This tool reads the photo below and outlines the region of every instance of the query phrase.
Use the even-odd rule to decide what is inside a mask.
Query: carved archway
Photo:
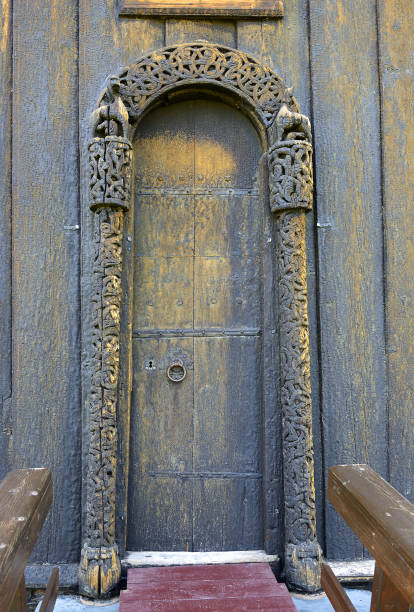
[[[92,138],[89,144],[89,205],[94,214],[95,230],[92,355],[93,370],[89,396],[89,443],[87,471],[85,537],[79,572],[80,591],[91,597],[107,597],[117,586],[120,576],[120,562],[115,537],[115,502],[117,431],[116,409],[118,393],[123,223],[125,213],[129,208],[131,194],[132,148],[129,136],[140,117],[164,95],[174,89],[201,85],[222,90],[246,106],[266,135],[268,151],[270,206],[276,217],[276,242],[278,269],[278,299],[282,414],[285,523],[285,570],[288,584],[311,592],[319,588],[321,551],[316,538],[316,529],[307,297],[305,231],[305,212],[312,208],[312,146],[309,120],[301,114],[294,98],[275,73],[252,57],[235,49],[198,42],[165,48],[147,55],[110,79],[91,117]]]

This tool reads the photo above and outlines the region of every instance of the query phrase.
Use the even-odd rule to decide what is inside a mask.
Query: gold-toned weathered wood
[[[376,0],[356,0],[352,3],[342,0],[309,0],[313,108],[313,132],[315,152],[315,183],[317,187],[317,209],[319,308],[319,324],[321,364],[321,418],[325,462],[327,466],[342,463],[368,463],[381,474],[387,471],[387,423],[388,419],[384,335],[383,229],[382,224],[380,127],[377,63]],[[325,515],[327,539],[326,552],[328,558],[363,558],[363,547],[328,504]]]
[[[252,56],[238,50],[201,41],[197,41],[168,47],[149,53],[122,70],[118,76],[122,101],[126,108],[131,123],[137,122],[147,110],[168,92],[189,85],[193,87],[198,85],[202,88],[219,87],[232,100],[234,96],[240,98],[258,129],[262,131],[272,125],[283,103],[291,110],[297,112],[299,108],[293,95],[278,74]],[[110,84],[108,84],[99,98],[99,105],[111,104],[112,98]],[[239,78],[240,71],[245,75],[243,79]]]
[[[309,65],[309,41],[308,4],[300,0],[290,0],[285,6],[284,20],[242,21],[237,22],[237,38],[238,48],[252,54],[268,64],[279,74],[292,89],[303,113],[311,118],[311,94],[309,69],[304,67]],[[317,255],[315,229],[316,220],[314,211],[310,211],[306,216],[306,242],[309,332],[311,364],[312,412],[313,410],[312,427],[314,444],[315,490],[322,493],[316,496],[317,524],[322,525],[324,521],[322,450],[320,430],[319,353],[317,292],[315,268]],[[280,537],[283,532],[283,527],[281,524],[270,537]],[[320,529],[318,536],[323,546],[324,532]],[[281,520],[281,514],[277,517],[271,516],[272,522]],[[314,160],[315,165],[319,164],[318,156]],[[283,548],[283,541],[278,545]]]
[[[414,232],[414,219],[409,202],[414,191],[414,115],[411,111],[414,103],[412,37],[414,26],[414,5],[400,0],[378,0],[379,77],[381,114],[381,142],[383,170],[384,262],[386,333],[387,342],[386,350],[388,385],[388,418],[390,483],[414,502],[412,480],[414,469],[414,429],[412,425],[413,388],[411,382],[414,366],[414,344],[411,340],[414,334],[414,276],[412,272],[414,264],[413,236]]]
[[[120,16],[149,16],[168,17],[174,15],[183,18],[213,17],[238,19],[243,18],[250,19],[254,17],[261,18],[265,17],[274,18],[283,17],[284,11],[283,0],[166,0],[121,0],[119,11]]]
[[[356,610],[345,591],[328,564],[322,562],[321,577],[321,587],[325,592],[333,607],[336,612],[356,612]]]
[[[316,518],[312,426],[312,414],[306,266],[305,213],[313,207],[313,183],[311,129],[309,119],[305,116],[289,110],[286,105],[282,105],[273,124],[269,129],[270,147],[267,153],[269,172],[269,207],[276,217],[275,232],[278,267],[277,276],[278,280],[277,297],[279,331],[280,375],[283,443],[284,473],[285,571],[288,584],[309,591],[320,590],[321,550],[316,537]]]
[[[131,412],[131,459],[129,502],[129,511],[135,520],[129,522],[127,546],[131,550],[155,550],[162,544],[165,550],[191,550],[192,528],[192,518],[189,510],[192,506],[192,484],[190,480],[168,477],[168,472],[173,470],[191,472],[192,458],[192,445],[188,443],[192,436],[193,370],[193,338],[149,339],[134,339],[133,361],[134,373]],[[184,362],[187,372],[185,379],[176,387],[166,377],[167,368],[174,355],[180,355]],[[162,478],[162,472],[166,472],[166,477]]]
[[[128,114],[119,94],[119,79],[115,77],[110,80],[109,90],[112,101],[109,105],[101,105],[91,114],[90,125],[92,136],[89,145],[89,207],[95,215],[94,254],[94,282],[92,298],[92,360],[93,370],[91,374],[89,398],[89,428],[86,499],[87,506],[85,536],[79,569],[79,587],[82,593],[90,597],[108,597],[118,586],[120,575],[119,549],[116,543],[115,523],[117,448],[117,410],[119,370],[120,328],[120,313],[123,294],[122,289],[122,262],[124,215],[129,208],[131,195],[132,153],[128,137]]]
[[[11,328],[12,350],[9,366],[14,375],[11,402],[3,407],[10,436],[9,468],[49,466],[53,470],[54,486],[57,491],[45,528],[32,557],[33,563],[76,559],[79,551],[81,502],[79,479],[81,471],[81,404],[79,383],[80,365],[79,311],[80,239],[78,170],[78,40],[77,5],[71,0],[51,0],[47,5],[19,0],[12,2],[6,0],[1,3],[1,23],[8,12],[7,6],[13,9],[13,78],[2,92],[2,104],[8,92],[12,93],[13,129],[12,148],[12,192],[13,208],[10,214],[12,261],[11,268],[13,292],[11,296],[13,311]],[[1,47],[2,60],[7,48]]]
[[[233,94],[241,100],[262,137],[262,142],[271,144],[267,157],[269,162],[271,210],[278,215],[279,301],[283,426],[284,431],[283,446],[285,473],[286,570],[290,583],[310,591],[319,588],[320,564],[320,549],[316,539],[308,336],[304,212],[312,206],[312,170],[309,119],[299,114],[296,102],[277,74],[251,57],[234,49],[198,42],[166,48],[138,60],[116,77],[111,77],[91,117],[94,138],[90,144],[90,207],[100,215],[105,208],[128,210],[128,201],[130,164],[123,149],[130,146],[126,137],[129,123],[137,121],[147,108],[172,89],[185,85],[216,86],[228,91],[228,100]],[[116,417],[113,407],[117,388],[119,347],[114,345],[113,351],[111,386],[109,390],[111,421],[104,424],[98,437],[105,435],[108,423],[114,434],[99,454],[93,453],[96,421],[104,403],[95,392],[104,386],[100,377],[92,377],[90,413],[90,451],[88,457],[88,482],[87,497],[89,505],[87,533],[79,574],[82,591],[92,596],[107,596],[111,586],[115,586],[117,571],[108,559],[117,557],[117,548],[113,541],[113,525],[114,509],[113,484],[115,477],[114,441],[116,437]],[[93,335],[95,370],[102,370],[99,347],[107,335],[119,337],[119,323],[115,334],[96,323]],[[101,460],[112,469],[107,474],[107,494],[103,500],[98,500],[95,493],[101,489],[100,478],[94,478]],[[101,308],[105,312],[107,293],[105,278],[100,288],[98,282],[94,307],[94,319],[98,322]],[[94,521],[102,511],[109,519],[110,532]],[[110,581],[101,590],[96,576],[109,570]],[[109,235],[97,239],[96,243],[112,250],[113,245]],[[122,246],[118,244],[117,276],[122,267]],[[119,302],[107,314],[113,320],[115,310],[119,318]],[[155,83],[148,84],[150,75],[157,79]],[[180,67],[181,62],[191,69],[183,71]],[[242,67],[246,78],[238,79]],[[145,66],[146,79],[142,81],[142,71]],[[263,85],[259,90],[255,85],[258,80]],[[119,286],[115,293],[118,298],[121,294]],[[240,281],[240,274],[234,274],[234,279]],[[234,62],[240,67],[234,72]],[[301,465],[293,470],[293,463]]]
[[[328,496],[337,511],[349,525],[376,561],[376,565],[382,570],[410,604],[414,604],[414,506],[367,465],[343,465],[329,468]]]
[[[11,393],[12,377],[11,354],[11,247],[11,209],[12,199],[11,188],[12,162],[11,153],[12,143],[11,139],[12,129],[12,95],[10,89],[12,70],[12,3],[7,0],[3,0],[1,4],[0,37],[0,89],[3,93],[0,97],[0,166],[2,170],[2,179],[0,183],[0,208],[2,212],[0,216],[0,301],[2,305],[2,315],[0,319],[0,345],[2,349],[0,353],[0,410],[2,414],[0,430],[0,479],[8,471],[12,438]]]
[[[128,548],[205,549],[255,548],[261,546],[260,477],[260,353],[261,337],[219,337],[228,329],[261,326],[260,240],[262,211],[254,180],[262,146],[249,121],[229,107],[212,100],[182,102],[149,114],[137,133],[136,156],[141,160],[136,169],[135,221],[136,271],[134,321],[134,371],[130,489],[130,510],[136,519],[130,526]],[[165,372],[173,354],[181,356],[187,370],[186,377],[177,388],[169,382]],[[229,516],[245,516],[240,504],[243,490],[247,517],[243,526]],[[250,480],[236,474],[254,471]]]
[[[26,597],[24,586],[24,570],[52,502],[53,495],[51,474],[49,469],[15,470],[10,472],[0,484],[0,505],[1,509],[0,528],[0,609],[8,611],[12,601],[16,610],[23,610]]]
[[[82,333],[83,365],[81,370],[83,399],[82,406],[86,403],[89,390],[91,370],[90,365],[91,335],[90,314],[90,291],[93,275],[93,219],[88,206],[88,172],[86,159],[88,154],[87,148],[90,137],[88,122],[91,109],[108,75],[117,71],[120,66],[129,64],[149,49],[159,48],[164,45],[164,23],[159,20],[140,19],[136,20],[117,19],[117,2],[113,0],[79,0],[79,47],[82,60],[79,65],[79,103],[81,174],[80,180],[82,243],[82,315],[81,319]],[[117,519],[116,523],[117,539],[121,552],[125,549],[129,458],[130,405],[132,344],[131,339],[131,312],[129,308],[133,294],[133,264],[132,260],[134,244],[126,239],[124,246],[124,259],[122,282],[125,290],[120,329],[120,355],[118,421],[119,434],[118,439],[118,452],[116,510]],[[125,217],[125,236],[132,236],[131,215]],[[87,431],[87,418],[85,409],[83,432]],[[87,449],[87,441],[84,436],[83,445]]]
[[[165,45],[181,43],[191,40],[205,40],[232,47],[236,47],[236,22],[232,20],[211,19],[203,18],[195,20],[176,17],[165,19]]]

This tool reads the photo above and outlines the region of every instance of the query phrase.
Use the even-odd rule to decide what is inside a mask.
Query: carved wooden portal
[[[250,56],[237,50],[200,42],[167,48],[151,53],[110,79],[91,117],[92,138],[89,145],[89,203],[95,218],[94,288],[92,302],[93,317],[92,376],[89,397],[89,444],[87,471],[85,542],[82,551],[79,573],[80,591],[92,598],[106,598],[116,588],[120,577],[120,561],[115,536],[115,497],[117,442],[117,409],[119,369],[122,254],[124,216],[129,208],[131,195],[132,149],[129,137],[140,118],[166,93],[176,88],[205,87],[223,91],[238,107],[242,106],[265,136],[268,149],[270,209],[275,214],[280,356],[280,381],[282,409],[285,530],[285,568],[287,583],[310,592],[319,588],[321,552],[316,537],[316,529],[306,272],[305,213],[312,207],[312,152],[310,122],[299,111],[296,101],[275,73]]]

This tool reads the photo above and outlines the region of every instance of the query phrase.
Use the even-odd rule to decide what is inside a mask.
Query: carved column
[[[283,105],[276,118],[273,137],[276,142],[269,148],[268,157],[270,176],[270,208],[276,215],[276,232],[278,267],[278,283],[281,390],[283,446],[285,516],[285,569],[287,582],[292,586],[307,591],[317,591],[320,587],[321,552],[316,536],[316,525],[310,372],[310,359],[308,325],[306,265],[305,212],[311,210],[313,185],[312,172],[312,146],[309,120],[301,114],[291,112]]]
[[[131,144],[126,136],[128,114],[119,96],[119,82],[115,79],[110,85],[114,100],[112,104],[98,108],[93,114],[91,120],[93,137],[89,145],[89,202],[91,210],[95,213],[93,274],[94,282],[92,305],[93,323],[92,346],[92,373],[89,397],[89,441],[86,492],[86,521],[79,573],[79,589],[82,594],[95,598],[109,597],[118,584],[120,576],[120,562],[115,537],[115,500],[117,433],[117,418],[116,414],[119,364],[120,309],[122,297],[122,248],[124,213],[129,209],[132,162]]]

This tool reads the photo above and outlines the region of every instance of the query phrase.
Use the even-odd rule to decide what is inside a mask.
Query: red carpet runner
[[[277,583],[268,563],[246,563],[237,564],[167,567],[136,568],[128,570],[127,590],[121,591],[120,600],[120,612],[186,612],[209,611],[220,612],[235,611],[239,612],[256,611],[278,611],[295,612],[296,608],[284,584]]]

